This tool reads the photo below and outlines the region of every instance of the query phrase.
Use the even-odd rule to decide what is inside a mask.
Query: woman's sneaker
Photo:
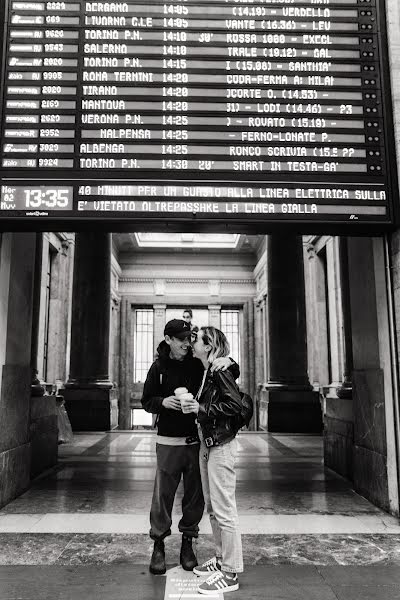
[[[200,594],[209,595],[214,595],[219,592],[224,593],[238,590],[239,586],[237,574],[232,574],[232,577],[221,571],[219,571],[214,573],[198,586],[197,590]]]
[[[201,565],[197,566],[193,569],[193,573],[194,573],[199,576],[203,575],[207,575],[211,572],[220,571],[221,569],[221,564],[215,556],[214,557],[208,560]]]

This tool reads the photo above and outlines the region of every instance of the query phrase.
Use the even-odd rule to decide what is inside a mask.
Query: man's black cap
[[[183,320],[179,319],[171,319],[165,326],[164,331],[164,335],[167,335],[171,337],[175,337],[180,339],[184,339],[191,335],[190,325]]]

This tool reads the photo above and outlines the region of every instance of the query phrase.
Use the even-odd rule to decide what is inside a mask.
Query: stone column
[[[350,301],[349,278],[348,251],[348,244],[346,236],[340,239],[339,251],[340,269],[341,302],[343,325],[343,384],[337,388],[337,396],[342,399],[352,399],[352,382],[353,358],[351,328],[351,316]]]
[[[336,390],[336,397],[332,394],[328,394],[325,398],[324,423],[324,464],[341,475],[349,479],[353,479],[353,452],[354,434],[352,390],[352,374],[353,366],[351,320],[349,272],[348,255],[348,245],[347,238],[338,238],[339,282],[340,300],[338,309],[341,313],[341,352],[343,356],[343,383]]]
[[[253,399],[254,407],[254,415],[249,427],[250,430],[255,430],[257,425],[258,419],[256,413],[255,415],[257,405],[256,400],[256,376],[255,353],[255,317],[254,302],[252,298],[247,303],[248,330],[247,335],[248,345],[245,351],[248,353],[248,391]]]
[[[166,322],[166,304],[153,304],[154,314],[154,338],[153,336],[154,344],[154,352],[160,343],[164,338],[164,329]]]
[[[268,396],[268,430],[286,432],[320,432],[322,428],[321,410],[318,393],[313,391],[308,379],[307,368],[307,343],[304,272],[302,238],[294,235],[269,235],[268,240],[268,346],[269,374],[266,388]]]
[[[241,387],[245,392],[249,393],[249,372],[250,350],[248,306],[246,302],[245,302],[242,309],[242,314],[240,317],[240,355]]]
[[[389,512],[390,508],[390,487],[394,484],[398,490],[398,482],[388,478],[389,456],[393,451],[387,440],[393,418],[387,420],[387,412],[393,401],[393,389],[391,382],[390,331],[388,325],[388,311],[386,289],[386,277],[382,241],[377,238],[348,237],[349,284],[352,337],[352,348],[354,367],[352,377],[353,393],[354,442],[352,455],[353,467],[353,479],[355,490],[375,504]]]
[[[112,386],[108,372],[110,309],[111,237],[109,233],[98,232],[76,234],[72,311],[70,364],[70,372],[65,391],[66,405],[74,430],[108,430],[117,426],[117,414],[116,401],[110,393]]]
[[[209,325],[215,327],[219,329],[221,328],[221,306],[219,305],[210,305],[208,306],[209,314]]]
[[[268,315],[267,294],[263,294],[261,305],[262,303],[261,313],[263,318],[262,327],[262,371],[263,375],[262,382],[265,383],[268,377],[268,342],[267,338],[268,324]]]
[[[128,298],[122,297],[120,311],[120,351],[119,374],[119,400],[118,423],[118,428],[122,430],[127,430],[131,427],[130,404],[130,399],[133,381],[132,348],[131,350],[132,329],[131,302]]]
[[[42,266],[43,238],[43,233],[36,233],[34,275],[33,286],[32,309],[32,327],[31,350],[31,395],[40,397],[44,395],[45,389],[41,384],[37,376],[38,374],[38,351],[39,329],[39,321],[41,290]]]
[[[254,333],[255,355],[255,382],[256,388],[259,384],[264,382],[263,369],[262,363],[263,357],[263,347],[262,330],[261,307],[261,301],[258,299],[254,299]]]
[[[267,430],[268,428],[268,392],[266,391],[268,367],[268,343],[267,339],[268,323],[267,294],[265,294],[260,298],[259,311],[259,324],[261,340],[260,351],[260,379],[258,383],[257,395],[258,429]]]
[[[69,318],[71,310],[71,307],[69,299],[70,289],[70,266],[71,254],[73,249],[72,240],[66,239],[61,242],[61,275],[60,296],[65,304],[66,310],[60,310],[59,327],[60,342],[58,348],[58,360],[57,375],[56,379],[64,383],[66,379],[66,363],[68,330]]]

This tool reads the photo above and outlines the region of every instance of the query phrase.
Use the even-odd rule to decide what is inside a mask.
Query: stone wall
[[[397,158],[397,169],[399,180],[400,170],[400,3],[396,0],[386,0],[390,65],[391,77],[393,112]],[[400,339],[400,229],[397,229],[389,238],[391,257],[391,266],[393,293],[394,315],[394,330],[397,358],[397,379],[399,379],[400,371],[399,357]],[[389,478],[389,490],[397,485],[393,480],[398,480],[398,462],[400,458],[396,450],[396,438],[400,434],[399,413],[399,397],[394,400],[397,404],[397,410],[394,406],[391,414],[386,415],[389,427],[387,432],[389,453],[388,460],[388,467],[393,475]],[[399,390],[394,390],[395,395]],[[397,494],[400,492],[397,487]],[[397,513],[399,508],[397,503]]]
[[[391,78],[395,133],[395,137],[397,152],[397,157],[398,173],[400,173],[400,70],[400,3],[396,0],[387,0],[389,51]],[[393,281],[393,287],[395,311],[397,346],[400,347],[400,228],[391,237],[391,250]]]
[[[29,233],[13,234],[2,234],[0,250],[0,406],[0,507],[20,494],[29,487],[30,479],[31,446],[30,441],[30,415],[31,373],[30,362],[31,352],[32,306],[35,248],[35,234]]]

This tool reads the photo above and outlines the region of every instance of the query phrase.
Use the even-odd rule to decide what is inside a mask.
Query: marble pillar
[[[249,324],[249,317],[248,304],[246,301],[243,305],[242,314],[240,318],[240,334],[241,338],[240,343],[241,344],[240,353],[241,387],[246,393],[250,393],[249,384],[250,384],[249,373],[250,353]]]
[[[354,432],[354,421],[352,391],[352,380],[353,362],[349,282],[348,249],[347,238],[342,236],[339,240],[338,254],[339,258],[340,288],[340,298],[339,309],[341,313],[342,333],[341,337],[342,371],[342,384],[336,387],[336,398],[332,395],[327,395],[325,402],[324,429],[324,461],[327,466],[348,479],[353,479],[353,454]]]
[[[267,423],[268,431],[281,432],[303,432],[308,433],[322,431],[322,418],[318,392],[313,391],[308,378],[307,369],[307,342],[303,251],[301,235],[269,235],[268,241],[268,379],[266,387],[268,407],[268,416]]]
[[[119,399],[118,422],[118,428],[121,430],[127,430],[131,428],[131,412],[130,402],[133,379],[133,366],[131,342],[132,338],[132,314],[131,302],[127,297],[122,297],[120,309],[120,351],[119,374]]]
[[[373,239],[348,237],[349,282],[352,335],[353,374],[352,378],[354,427],[353,464],[353,480],[356,491],[386,510],[390,509],[387,468],[386,415],[386,402],[390,402],[389,397],[390,390],[385,388],[385,370],[390,370],[390,358],[384,354],[390,345],[388,337],[384,339],[382,329],[379,324],[378,315],[387,311],[385,295],[385,267],[383,261],[377,266]],[[377,276],[383,280],[377,288]]]
[[[58,346],[58,356],[56,381],[58,380],[62,382],[66,381],[67,359],[67,353],[69,329],[71,313],[71,307],[72,301],[69,300],[70,290],[72,280],[70,276],[71,270],[71,264],[73,261],[73,245],[71,239],[66,239],[62,241],[60,254],[61,266],[60,296],[68,309],[60,310],[59,321],[59,330],[60,342]]]
[[[43,233],[36,233],[34,279],[32,303],[32,328],[31,351],[31,382],[30,431],[31,458],[30,469],[31,478],[35,477],[45,470],[57,464],[58,456],[58,429],[56,399],[55,395],[44,395],[46,389],[40,382],[37,376],[38,372],[38,350],[40,319],[41,282],[42,277],[43,237]],[[57,357],[57,352],[53,352],[53,356]]]
[[[42,265],[43,241],[43,233],[36,232],[35,251],[34,280],[33,285],[32,308],[32,326],[31,349],[31,354],[30,358],[31,362],[31,392],[32,396],[37,397],[43,396],[45,392],[45,387],[40,382],[37,376],[39,371],[38,366],[39,321],[41,293]]]
[[[109,233],[99,232],[86,232],[76,234],[74,265],[71,336],[70,365],[69,379],[65,385],[64,396],[68,413],[74,430],[110,430],[117,426],[117,400],[111,392],[112,384],[109,378],[108,368],[109,364],[110,295],[111,257],[111,237]]]
[[[348,246],[346,237],[341,237],[339,244],[340,277],[341,303],[343,327],[343,381],[341,385],[337,387],[336,393],[339,398],[348,399],[352,399],[352,382],[353,360],[352,346],[351,327],[350,295],[349,288]]]
[[[247,309],[246,312],[248,319],[248,328],[247,337],[248,343],[247,347],[248,359],[248,392],[253,399],[255,409],[256,407],[256,400],[255,396],[256,394],[255,375],[256,371],[255,358],[255,349],[256,345],[255,340],[255,320],[254,301],[249,299],[246,304]],[[249,430],[257,430],[257,418],[254,411],[252,420],[249,426]]]

